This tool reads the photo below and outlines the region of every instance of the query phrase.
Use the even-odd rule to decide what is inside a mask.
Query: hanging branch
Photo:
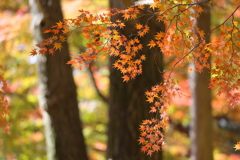
[[[108,103],[108,97],[104,96],[100,90],[97,85],[97,82],[94,76],[94,74],[92,68],[94,64],[94,62],[91,62],[89,65],[88,71],[89,71],[91,79],[94,85],[94,87],[99,97],[106,103]]]

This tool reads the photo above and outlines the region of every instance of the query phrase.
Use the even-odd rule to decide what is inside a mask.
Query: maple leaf
[[[141,149],[142,152],[146,152],[148,149],[146,146],[142,146]]]
[[[119,26],[122,30],[125,26],[125,24],[124,23],[120,23]]]
[[[151,107],[151,110],[148,112],[152,113],[150,112],[155,113],[157,111],[156,107]]]
[[[144,131],[146,128],[144,125],[140,125],[140,131]]]
[[[141,28],[142,30],[143,25],[141,24],[136,24],[136,29],[140,30]]]
[[[56,42],[54,43],[54,47],[57,51],[57,49],[61,50],[62,46],[62,44],[58,42]]]
[[[237,150],[240,150],[240,142],[236,143],[238,144],[235,144],[234,148]]]
[[[58,29],[54,29],[51,31],[55,34],[57,34],[61,31]]]
[[[36,49],[34,49],[30,52],[31,54],[31,56],[33,56],[37,55],[37,53]]]
[[[127,20],[130,18],[130,14],[126,12],[125,12],[123,16],[124,19]]]
[[[54,49],[50,48],[52,49],[49,49],[48,53],[49,51],[49,54],[53,54],[54,53]]]
[[[44,33],[48,33],[53,31],[49,29],[50,30],[45,30]]]
[[[203,11],[202,7],[198,6],[199,7],[195,10],[199,13],[202,13]]]
[[[160,150],[160,146],[155,144],[155,145],[152,146],[152,148],[155,152],[156,151]]]
[[[150,48],[150,49],[156,46],[155,40],[154,42],[152,39],[148,45]]]
[[[141,55],[140,59],[144,61],[145,59],[146,61],[146,56],[145,55]]]
[[[238,26],[238,22],[236,21],[231,22],[235,25],[233,26]]]
[[[148,155],[151,157],[154,151],[152,150],[148,150],[147,152],[147,156]]]
[[[65,42],[66,41],[66,37],[61,35],[60,36],[59,38],[61,42]]]
[[[121,78],[123,78],[123,82],[128,82],[130,79],[131,78],[127,75],[125,75]]]
[[[63,23],[64,22],[60,21],[56,23],[58,25],[55,25],[59,28],[62,28],[63,27]]]
[[[137,17],[137,15],[136,14],[132,14],[131,17],[132,19],[136,19]]]
[[[141,135],[142,136],[144,137],[148,135],[147,134],[146,132],[142,132]]]
[[[149,30],[150,29],[149,26],[145,25],[143,31],[145,33],[147,33]]]
[[[146,7],[143,5],[138,5],[137,7],[142,10]]]
[[[147,100],[150,104],[151,103],[154,101],[154,98],[152,97],[148,97]]]
[[[145,142],[145,138],[141,137],[140,137],[138,141],[139,141],[139,144],[144,144]]]
[[[45,54],[47,52],[47,48],[45,46],[43,49],[42,47],[39,51],[40,54]]]
[[[149,149],[152,147],[152,143],[147,143],[145,146]]]
[[[157,6],[157,3],[150,3],[150,9],[151,7],[154,11]]]
[[[159,32],[155,35],[155,39],[158,40],[162,39],[164,37],[164,33],[163,32]]]

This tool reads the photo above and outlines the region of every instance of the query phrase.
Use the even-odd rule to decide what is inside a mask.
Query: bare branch
[[[94,76],[93,69],[92,71],[93,62],[92,62],[89,64],[89,68],[88,68],[90,75],[92,81],[94,85],[94,87],[99,97],[106,103],[108,103],[108,97],[104,96],[98,87],[97,84],[96,80]]]

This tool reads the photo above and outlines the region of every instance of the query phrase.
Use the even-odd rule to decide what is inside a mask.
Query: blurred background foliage
[[[38,94],[36,68],[35,62],[37,57],[30,57],[30,51],[34,46],[30,26],[30,22],[31,18],[27,0],[1,0],[0,7],[0,60],[4,70],[4,76],[8,83],[8,97],[11,107],[11,115],[9,118],[11,125],[11,133],[9,136],[0,129],[0,159],[3,160],[42,160],[46,159],[45,146],[44,129],[42,119],[42,112],[39,108],[37,98]],[[86,67],[82,71],[74,70],[75,81],[78,87],[79,106],[81,107],[81,111],[84,128],[83,132],[87,142],[89,155],[92,160],[105,160],[106,142],[107,138],[106,134],[108,117],[108,107],[106,102],[96,93],[96,86],[106,98],[108,94],[108,86],[109,82],[108,77],[109,73],[108,68],[108,57],[92,64],[91,72]],[[181,98],[177,97],[173,97],[173,105],[169,108],[170,122],[169,127],[165,134],[167,143],[164,155],[166,160],[185,160],[189,159],[189,139],[188,135],[189,123],[189,114],[190,93],[188,88],[187,75],[181,76],[178,71],[173,74],[179,74],[179,81],[184,91],[185,95]],[[212,103],[213,107],[214,123],[214,156],[216,160],[240,160],[239,152],[234,151],[233,146],[240,138],[240,107],[230,108],[223,96],[221,97],[215,97]],[[95,13],[103,12],[108,6],[108,0],[63,0],[62,3],[65,18],[72,18],[77,17],[79,9],[88,10]],[[83,47],[86,42],[78,31],[74,31],[68,40],[70,44],[71,55],[75,55],[79,52],[87,49]],[[226,1],[220,1],[218,9],[212,11],[214,17],[212,19],[212,25],[215,26],[220,22],[218,20],[227,16],[226,10],[230,9]],[[171,61],[166,59],[165,63],[167,68]]]

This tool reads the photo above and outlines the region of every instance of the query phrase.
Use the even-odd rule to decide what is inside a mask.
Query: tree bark
[[[160,31],[164,31],[164,27],[163,23],[157,22],[155,18],[149,19],[148,25],[151,29],[150,33],[140,40],[143,45],[143,49],[140,54],[145,54],[147,58],[143,63],[143,74],[130,81],[125,83],[121,77],[123,76],[120,72],[112,67],[113,64],[116,60],[115,56],[110,58],[110,82],[109,113],[108,136],[108,140],[107,159],[112,160],[162,160],[162,152],[160,151],[151,157],[147,156],[140,151],[140,146],[137,141],[139,137],[139,126],[142,121],[150,117],[149,110],[149,105],[146,101],[145,92],[151,89],[152,86],[162,81],[163,61],[162,53],[158,49],[154,50],[150,50],[147,46],[149,40],[153,38],[155,33]],[[132,21],[126,22],[126,28],[120,32],[128,37],[130,34],[136,32],[135,27],[135,23],[140,23],[145,24],[149,17],[150,16],[143,16],[137,20],[137,22]],[[124,0],[110,0],[110,8],[115,8],[124,9],[128,7]],[[112,20],[121,19],[121,16],[112,17]],[[126,1],[130,3],[133,4],[133,1]],[[146,10],[143,12],[147,12]]]
[[[191,143],[190,147],[191,151],[191,160],[213,160],[213,153],[212,155],[213,148],[212,144],[213,140],[212,131],[212,119],[211,96],[211,92],[209,88],[208,88],[211,76],[210,73],[210,69],[205,68],[202,73],[196,72],[196,71],[190,74],[190,85],[192,96],[192,100],[190,108],[190,115],[191,119],[190,126],[190,135]],[[201,16],[196,20],[196,26],[204,31],[205,35],[209,34],[210,28],[210,8],[207,3],[200,6],[203,7],[203,12]],[[206,36],[206,43],[210,43],[210,36]],[[193,68],[195,66],[192,64]],[[210,58],[209,61],[210,63]]]
[[[56,159],[61,160],[86,160],[88,159],[82,131],[82,125],[80,120],[76,90],[72,74],[72,70],[70,66],[66,64],[70,58],[67,43],[64,43],[61,51],[56,51],[54,56],[47,54],[38,56],[37,62],[39,77],[40,98],[39,102],[44,111],[43,117],[44,117],[45,128],[47,143],[48,160]],[[43,39],[47,39],[49,35],[42,32],[54,25],[57,22],[63,19],[61,8],[60,0],[28,0],[31,7],[32,19],[32,26],[34,30],[34,38],[37,43],[41,43]]]

